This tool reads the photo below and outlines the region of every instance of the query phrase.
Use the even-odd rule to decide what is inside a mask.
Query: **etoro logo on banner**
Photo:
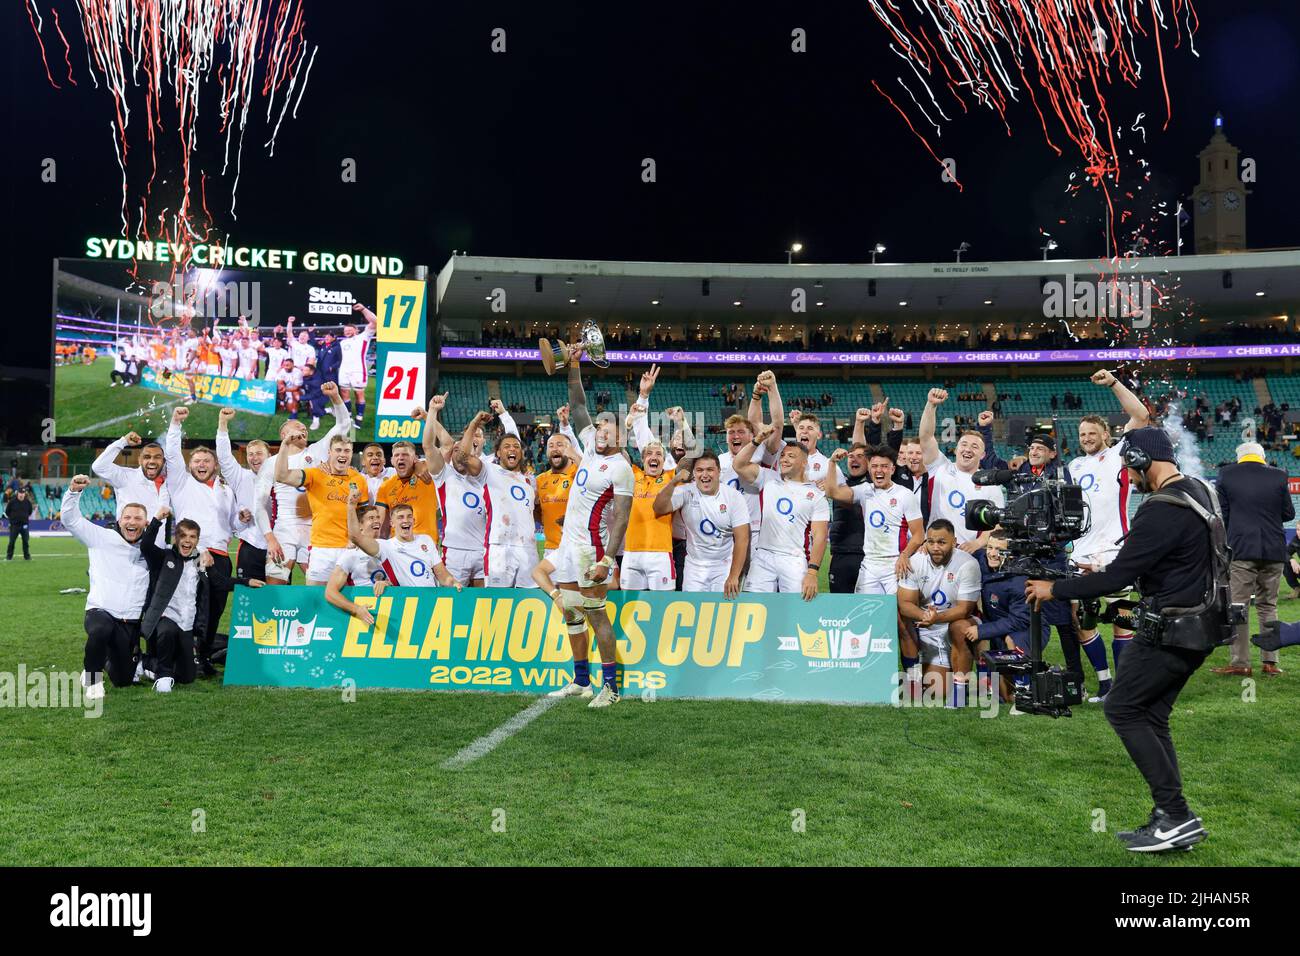
[[[328,604],[318,587],[242,588],[237,588],[225,682],[240,685],[331,687],[350,679],[356,686],[542,693],[565,685],[573,676],[568,636],[558,610],[544,597],[510,589],[477,589],[456,594],[443,590],[388,588],[377,602],[370,587],[349,589],[352,600],[371,609],[376,622],[371,627]],[[880,703],[890,703],[896,670],[896,605],[890,596],[820,595],[815,607],[793,594],[745,595],[731,602],[717,595],[668,592],[620,592],[607,603],[618,645],[619,683],[626,692],[653,691],[657,696]],[[591,651],[593,666],[600,658],[593,639]]]
[[[423,422],[410,418],[413,408],[425,405],[427,385],[426,362],[426,283],[418,280],[380,279],[376,285],[376,302],[379,381],[377,385],[378,402],[375,437],[379,440],[407,439],[418,442],[422,436]]]

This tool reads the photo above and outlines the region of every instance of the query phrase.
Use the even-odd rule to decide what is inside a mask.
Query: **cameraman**
[[[989,538],[983,551],[977,555],[981,569],[981,606],[979,615],[949,625],[954,640],[962,640],[971,646],[977,661],[985,643],[999,650],[1009,650],[1013,646],[1025,655],[1029,654],[1031,616],[1029,605],[1025,599],[1025,576],[1003,569],[1007,554],[1008,541],[996,529]],[[1027,683],[1028,677],[1018,677],[1015,684]],[[1022,712],[1012,706],[1011,714],[1018,715]]]
[[[1104,712],[1151,789],[1155,805],[1147,824],[1117,835],[1129,850],[1141,852],[1186,849],[1206,838],[1202,822],[1189,808],[1183,795],[1181,777],[1167,722],[1175,700],[1193,672],[1208,658],[1211,648],[1193,649],[1191,641],[1184,640],[1182,626],[1196,626],[1207,614],[1192,619],[1190,614],[1160,618],[1163,637],[1139,629],[1125,655],[1125,662],[1104,702]],[[1055,581],[1029,580],[1026,585],[1026,599],[1034,602],[1096,598],[1126,590],[1135,580],[1150,611],[1197,608],[1205,599],[1207,577],[1212,577],[1215,557],[1205,523],[1193,509],[1151,497],[1138,509],[1122,549],[1106,568],[1083,576]],[[1176,467],[1171,439],[1161,427],[1149,426],[1128,431],[1122,451],[1131,483],[1141,492],[1192,499],[1207,511],[1215,512],[1214,495],[1203,482],[1182,476]]]

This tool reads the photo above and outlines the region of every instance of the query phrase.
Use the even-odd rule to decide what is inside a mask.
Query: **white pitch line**
[[[68,437],[77,437],[90,433],[92,438],[94,432],[101,428],[134,418],[141,417],[141,411],[137,410],[123,415],[80,428],[71,433]],[[167,408],[184,400],[183,398],[177,398],[143,411],[146,416],[150,411],[155,411]]]
[[[443,769],[459,769],[486,755],[554,706],[562,702],[563,698],[542,697],[523,711],[513,716],[489,733],[472,742],[442,764]]]

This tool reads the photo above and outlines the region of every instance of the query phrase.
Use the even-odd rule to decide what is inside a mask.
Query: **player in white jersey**
[[[924,542],[919,498],[914,492],[892,481],[897,465],[897,454],[890,446],[876,446],[867,451],[869,481],[852,486],[840,484],[838,462],[849,453],[840,448],[831,456],[829,474],[822,484],[828,497],[846,504],[855,503],[861,508],[863,516],[863,558],[854,593],[897,594],[898,581],[907,571],[911,559]]]
[[[299,402],[301,396],[303,384],[303,376],[301,370],[295,367],[295,362],[291,358],[285,360],[281,368],[273,378],[276,384],[279,404],[288,413],[290,418],[297,418]]]
[[[748,505],[741,491],[721,483],[721,471],[717,454],[708,448],[697,457],[678,468],[672,481],[657,494],[653,504],[655,513],[660,515],[672,512],[681,516],[686,536],[687,549],[683,577],[682,592],[723,592],[728,599],[735,598],[740,590],[744,565],[749,552],[750,522]]]
[[[272,338],[265,347],[265,352],[267,363],[264,379],[270,381],[276,381],[279,374],[289,356],[289,351],[283,348],[279,339]]]
[[[790,412],[790,421],[795,430],[796,441],[805,448],[808,454],[808,461],[805,473],[806,479],[811,482],[819,482],[827,476],[831,470],[831,464],[828,458],[818,450],[818,444],[823,437],[819,418],[813,414],[801,412],[796,409]]]
[[[478,587],[484,586],[485,573],[483,564],[487,514],[484,494],[486,489],[483,474],[473,475],[454,460],[454,450],[458,444],[437,418],[446,405],[447,394],[431,396],[428,410],[421,413],[426,422],[422,442],[429,473],[438,489],[439,507],[443,523],[441,539],[444,562],[453,576],[464,585]],[[482,456],[486,431],[480,426],[466,430],[472,435],[470,449],[474,457],[495,462],[495,455]],[[491,403],[506,434],[518,435],[517,427],[500,402],[495,400]]]
[[[1101,416],[1087,415],[1079,423],[1079,445],[1084,454],[1068,463],[1069,475],[1082,491],[1089,508],[1090,526],[1087,533],[1073,543],[1072,560],[1085,573],[1099,572],[1105,569],[1118,553],[1121,539],[1128,533],[1129,477],[1118,449],[1111,446],[1110,426]],[[1097,694],[1089,698],[1089,702],[1102,702],[1113,684],[1104,642],[1096,628],[1086,629],[1079,625],[1079,643],[1097,674],[1099,685]],[[1122,409],[1130,415],[1125,430],[1149,425],[1149,413],[1141,400],[1109,371],[1099,370],[1090,377],[1094,384],[1112,390]],[[1117,625],[1113,627],[1112,654],[1116,662],[1132,637],[1131,631]]]
[[[389,581],[379,560],[352,544],[339,558],[326,585],[325,596],[328,602],[361,621],[368,626],[373,626],[374,618],[370,608],[350,600],[341,590],[346,587],[373,587],[373,599],[377,602]],[[372,504],[363,503],[353,505],[359,529],[373,539],[379,537],[381,523],[380,510]]]
[[[289,584],[294,565],[306,569],[310,542],[310,514],[301,488],[274,481],[274,467],[264,467],[258,474],[257,499],[260,506],[267,509],[270,525],[266,532],[267,552],[266,574],[268,583]],[[330,441],[335,435],[350,435],[352,423],[346,406],[341,403],[337,386],[325,382],[321,392],[330,399],[335,424],[321,439],[309,445],[306,427],[300,420],[287,420],[280,428],[280,440],[295,450],[287,461],[290,470],[303,470],[314,467],[323,467],[329,453]]]
[[[260,352],[255,343],[247,339],[241,339],[237,349],[238,355],[238,365],[236,371],[236,377],[245,380],[251,380],[256,378],[260,359]]]
[[[760,500],[757,486],[742,482],[733,466],[734,458],[754,437],[754,423],[738,414],[728,417],[725,423],[727,449],[718,456],[721,483],[739,492],[744,496],[750,517],[751,527],[750,546],[761,524]],[[776,460],[765,443],[753,456],[761,467],[770,467]]]
[[[947,458],[940,449],[935,434],[937,407],[947,399],[947,391],[940,388],[931,388],[918,428],[923,457],[930,479],[930,523],[942,518],[952,524],[961,550],[973,554],[984,547],[990,532],[976,532],[966,527],[965,504],[972,500],[987,500],[1000,507],[1005,504],[1005,495],[1001,486],[976,486],[972,477],[979,468],[985,453],[984,438],[978,431],[964,431],[956,442],[955,461]]]
[[[483,545],[483,567],[486,586],[536,588],[531,572],[537,563],[537,555],[534,511],[537,497],[535,481],[522,470],[525,461],[522,443],[516,435],[505,434],[496,444],[495,461],[480,459],[474,450],[475,436],[492,416],[491,412],[479,412],[469,424],[453,453],[453,464],[467,475],[482,481],[485,522]]]
[[[385,481],[396,473],[395,469],[386,465],[384,447],[378,444],[372,443],[367,445],[362,449],[360,471],[366,477],[367,487],[369,494],[369,503],[376,504],[379,490]]]
[[[616,645],[606,606],[609,581],[618,554],[622,549],[631,511],[635,481],[630,464],[618,446],[618,426],[612,414],[604,413],[599,424],[593,424],[581,380],[580,359],[585,348],[578,342],[565,347],[569,395],[569,415],[579,434],[583,455],[573,480],[565,510],[560,545],[552,557],[539,562],[532,571],[535,582],[550,595],[565,620],[574,659],[574,680],[552,695],[592,698],[588,706],[601,709],[618,701]],[[602,689],[593,699],[590,685],[588,624],[595,635],[602,663]]]
[[[389,516],[393,536],[388,539],[377,539],[362,528],[357,515],[357,506],[361,497],[360,489],[353,489],[350,493],[347,511],[348,529],[351,540],[361,551],[379,560],[385,576],[392,585],[400,587],[450,587],[460,592],[462,586],[449,573],[438,557],[437,545],[430,536],[414,533],[415,516],[412,506],[404,504],[395,505]]]
[[[235,344],[228,337],[223,339],[217,351],[221,364],[220,374],[225,377],[234,377],[240,358],[239,351]]]
[[[830,518],[830,507],[822,488],[804,479],[807,456],[805,447],[799,444],[787,445],[782,449],[776,470],[762,468],[750,460],[757,449],[775,430],[772,425],[764,425],[734,460],[733,465],[742,481],[754,484],[759,488],[761,503],[761,525],[751,550],[751,563],[744,589],[751,592],[798,592],[808,601],[817,595],[820,564],[826,548]]]
[[[374,313],[357,302],[352,310],[365,316],[368,324],[362,329],[350,324],[344,326],[343,336],[338,342],[340,350],[340,363],[338,371],[338,380],[345,402],[351,400],[355,391],[354,414],[356,423],[360,425],[364,419],[365,395],[368,379],[368,347],[375,334],[377,319]]]
[[[907,573],[899,583],[898,600],[900,616],[918,625],[920,653],[927,685],[943,684],[946,705],[962,707],[966,704],[966,681],[974,658],[964,642],[950,641],[949,624],[966,618],[973,614],[981,594],[981,575],[977,558],[956,548],[954,528],[946,518],[932,519],[926,535],[924,548],[912,555]]]
[[[289,316],[286,322],[287,330],[287,346],[296,366],[301,369],[308,364],[315,365],[317,360],[317,349],[309,343],[309,331],[303,330],[295,335],[293,329],[294,316]]]

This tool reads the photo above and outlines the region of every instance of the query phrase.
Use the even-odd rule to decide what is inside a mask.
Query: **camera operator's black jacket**
[[[1205,598],[1207,567],[1212,559],[1205,523],[1192,509],[1157,500],[1147,500],[1137,511],[1121,550],[1105,570],[1054,582],[1054,598],[1066,600],[1100,597],[1126,590],[1135,583],[1145,600],[1151,600],[1154,611],[1167,607],[1194,607]],[[1212,492],[1199,481],[1184,476],[1159,490],[1190,496],[1208,510],[1213,510]]]
[[[979,551],[977,555],[982,574],[981,622],[978,626],[978,635],[981,640],[995,640],[994,646],[1001,649],[1001,642],[997,638],[1010,637],[1017,646],[1024,650],[1028,649],[1031,614],[1029,606],[1025,599],[1025,576],[1004,573],[989,567],[984,551]]]

